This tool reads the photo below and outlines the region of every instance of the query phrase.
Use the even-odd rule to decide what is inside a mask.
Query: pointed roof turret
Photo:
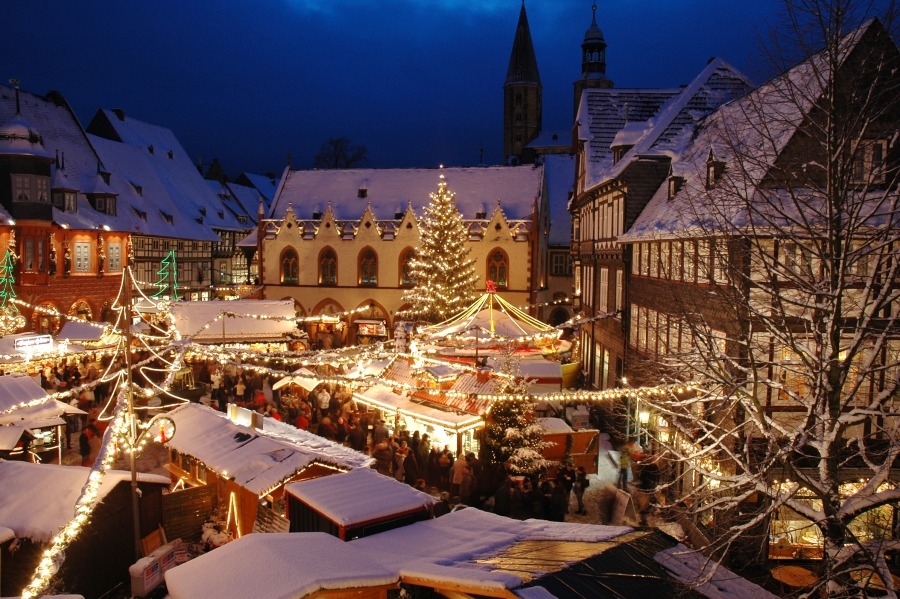
[[[507,73],[504,85],[527,84],[533,84],[540,85],[540,79],[537,62],[525,8],[525,4],[523,0],[521,8]]]
[[[597,6],[595,2],[592,6],[592,22],[590,26],[586,31],[582,44],[583,55],[582,64],[582,77],[585,79],[606,80],[606,58],[605,53],[607,45],[602,32],[597,24],[596,18]]]

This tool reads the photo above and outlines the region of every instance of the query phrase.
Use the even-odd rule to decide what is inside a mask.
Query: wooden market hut
[[[29,582],[48,542],[74,515],[74,506],[92,470],[82,467],[0,460],[0,532],[6,528],[13,533],[0,536],[4,540],[0,545],[0,597],[17,597]],[[100,501],[81,533],[65,550],[65,559],[56,575],[61,589],[88,597],[101,597],[119,584],[128,580],[128,568],[135,561],[132,518],[131,473],[123,471],[107,471],[99,491]],[[162,522],[162,495],[169,485],[167,477],[151,474],[138,474],[138,487],[140,491],[140,531],[142,538],[158,529]]]
[[[287,500],[287,514],[291,532],[324,532],[335,536],[345,541],[367,536],[430,518],[437,498],[375,471],[361,468],[332,476],[296,482],[286,486]]]
[[[185,519],[167,518],[167,537],[172,538],[175,534],[169,527],[178,527],[180,537],[199,533],[201,524],[221,505],[227,506],[229,531],[236,537],[252,532],[255,526],[272,526],[274,530],[287,530],[287,522],[278,511],[269,509],[283,500],[284,485],[288,483],[371,466],[375,461],[366,455],[308,432],[235,406],[230,410],[230,416],[196,403],[188,403],[166,414],[175,424],[175,435],[166,443],[170,460],[167,467],[178,489],[166,501],[172,505],[172,511],[186,514]],[[209,498],[203,510],[189,508],[197,502],[197,495]],[[182,497],[185,504],[185,510],[176,506]]]

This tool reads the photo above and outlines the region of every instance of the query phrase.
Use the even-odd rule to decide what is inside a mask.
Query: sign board
[[[51,335],[45,334],[16,338],[14,342],[15,351],[32,353],[52,351],[53,340]]]
[[[638,525],[639,519],[633,502],[632,495],[621,489],[617,489],[617,492],[610,522],[611,525]]]

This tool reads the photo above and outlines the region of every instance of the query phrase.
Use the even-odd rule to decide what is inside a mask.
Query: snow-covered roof
[[[561,418],[540,418],[536,421],[545,433],[553,434],[572,433],[573,429]]]
[[[569,246],[571,239],[571,214],[568,209],[568,203],[574,188],[576,157],[572,154],[552,154],[544,156],[544,160],[549,204],[550,229],[548,241],[550,246]]]
[[[301,598],[320,590],[369,587],[396,583],[399,579],[396,567],[389,567],[333,536],[323,533],[271,533],[246,535],[207,554],[166,571],[165,576],[168,595],[172,599],[196,599],[204,597],[216,597],[220,599],[243,599],[247,597],[265,597],[285,599]]]
[[[752,217],[743,201],[734,201],[736,189],[743,189],[763,222],[756,223],[758,227],[778,226],[785,218],[796,220],[797,201],[785,193],[785,204],[779,204],[778,190],[761,190],[759,184],[793,137],[818,98],[828,72],[822,64],[824,57],[821,53],[801,63],[744,96],[723,105],[705,119],[693,138],[680,152],[672,169],[685,179],[680,191],[670,198],[665,185],[658,189],[629,230],[618,238],[622,241],[679,237],[686,232],[711,231],[746,227]],[[724,164],[729,182],[706,190],[706,170],[711,151],[713,159]],[[844,37],[842,49],[848,56],[863,36],[873,29],[873,20]]]
[[[534,589],[546,574],[564,572],[568,566],[632,541],[631,528],[533,520],[521,521],[470,508],[345,543],[324,533],[250,534],[167,572],[165,577],[172,599],[212,596],[224,599],[259,595],[262,589],[269,597],[300,598],[320,589],[355,589],[397,583],[407,579],[441,588],[454,588],[470,594],[493,594],[512,591],[523,597],[550,597]],[[724,598],[726,588],[734,597],[775,598],[756,585],[719,566],[716,583],[697,587],[698,594],[715,599]],[[679,564],[663,563],[660,571],[695,578],[705,560],[702,555],[693,563],[674,550],[669,555],[679,555]],[[538,544],[524,558],[510,554],[522,543],[539,543],[543,541],[554,543],[552,554],[543,559]],[[264,583],[255,573],[288,570],[291,576],[266,576]],[[522,586],[531,583],[527,592]]]
[[[742,599],[775,599],[777,596],[744,578],[737,576],[729,570],[709,560],[705,555],[679,544],[655,555],[654,559],[669,571],[678,580],[690,585],[699,594],[710,599],[729,599],[738,597]],[[697,580],[707,580],[696,587]]]
[[[442,407],[440,396],[430,397],[431,403],[423,403],[421,399],[395,393],[391,388],[384,385],[374,385],[367,389],[355,392],[354,396],[369,405],[378,405],[383,409],[413,416],[419,419],[426,419],[450,428],[467,426],[481,421],[481,414],[485,413],[489,407],[489,402],[481,401],[469,411],[462,411],[451,406]]]
[[[649,153],[677,157],[690,140],[697,122],[721,105],[747,92],[751,88],[746,78],[722,59],[714,59],[687,85],[677,90],[627,90],[621,95],[614,89],[599,89],[586,91],[579,110],[580,136],[586,140],[586,188],[616,177],[634,160]],[[613,163],[612,146],[632,146],[617,162]]]
[[[182,338],[190,338],[196,342],[249,341],[273,341],[282,340],[289,335],[298,334],[295,309],[292,299],[280,300],[187,301],[171,303],[171,312],[175,328]]]
[[[22,425],[5,425],[0,427],[0,451],[9,451],[13,450],[20,440],[23,434],[28,429]]]
[[[28,538],[41,542],[47,541],[74,517],[74,508],[82,488],[86,483],[91,470],[86,468],[51,464],[36,464],[25,462],[0,460],[0,510],[0,526],[10,528],[18,538]],[[131,472],[112,470],[104,475],[98,494],[101,500],[121,481],[130,481]],[[139,473],[139,481],[167,485],[171,483],[168,477],[150,474]],[[35,500],[35,490],[39,490],[40,500]]]
[[[430,200],[429,195],[437,190],[440,176],[444,175],[449,191],[455,194],[455,203],[465,219],[474,219],[479,212],[491,213],[499,201],[507,219],[516,220],[530,219],[534,209],[540,205],[544,182],[544,167],[530,166],[426,169],[369,169],[287,170],[267,217],[277,219],[284,218],[289,204],[299,219],[310,219],[314,213],[324,213],[329,204],[337,220],[358,220],[369,206],[377,219],[394,219],[397,213],[405,213],[409,205],[420,217]]]
[[[109,326],[108,323],[99,323],[76,320],[67,320],[63,325],[57,335],[57,339],[79,342],[85,341],[92,342],[100,341]]]
[[[166,414],[175,423],[176,433],[166,444],[171,448],[196,458],[212,470],[261,496],[315,463],[347,470],[360,467],[368,467],[373,461],[368,456],[310,433],[270,419],[265,419],[263,431],[233,423],[223,414],[201,404],[187,403]]]
[[[86,414],[82,410],[58,400],[49,398],[46,392],[32,376],[11,374],[0,376],[0,425],[7,425],[11,424],[27,426],[35,428],[65,423],[60,417],[65,413],[78,414]],[[43,402],[33,405],[17,407],[19,404],[43,398]]]
[[[349,472],[291,483],[285,487],[286,491],[299,499],[338,525],[346,526],[376,520],[398,514],[402,514],[433,506],[437,501],[435,497],[373,470],[360,468]]]

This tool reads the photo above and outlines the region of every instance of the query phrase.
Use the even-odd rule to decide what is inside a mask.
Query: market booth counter
[[[0,457],[39,462],[61,462],[65,446],[66,424],[66,417],[86,417],[86,412],[63,402],[51,398],[34,378],[24,375],[2,375],[0,379],[0,453]]]
[[[327,477],[292,483],[286,486],[287,500],[287,511],[291,532],[325,532],[346,541],[367,536],[431,518],[432,510],[437,498],[370,469],[361,468],[349,472]]]

